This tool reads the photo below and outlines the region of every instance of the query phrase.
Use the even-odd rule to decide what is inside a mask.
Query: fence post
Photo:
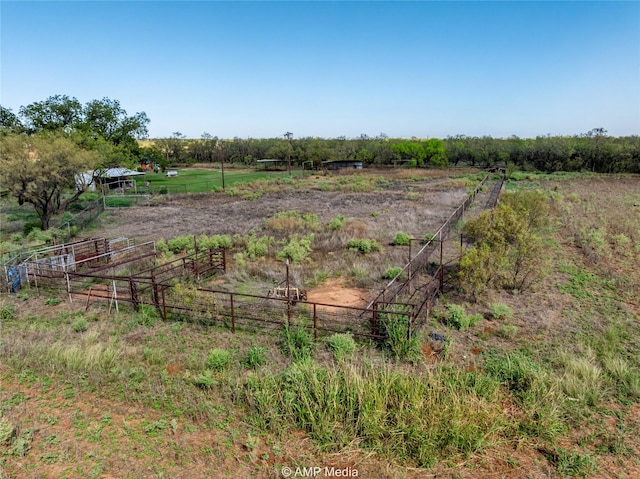
[[[440,289],[441,293],[443,291],[444,283],[444,278],[443,257],[443,246],[442,237],[441,235],[440,248],[440,269],[439,267],[440,273]]]
[[[163,319],[166,323],[167,319],[166,304],[165,291],[166,287],[164,285],[162,288],[162,311]]]
[[[313,305],[313,322],[314,336],[314,340],[317,340],[317,305],[315,302]]]
[[[372,326],[372,332],[374,336],[378,336],[378,303],[376,300],[373,305]]]
[[[234,304],[234,300],[233,293],[229,293],[230,297],[231,316],[232,326],[232,333],[235,333],[235,317]]]

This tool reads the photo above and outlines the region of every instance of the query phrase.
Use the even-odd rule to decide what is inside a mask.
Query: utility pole
[[[290,132],[286,132],[284,135],[288,140],[288,150],[287,159],[288,173],[290,177],[291,175],[291,164],[290,160],[291,152],[291,139],[293,135],[294,134]]]

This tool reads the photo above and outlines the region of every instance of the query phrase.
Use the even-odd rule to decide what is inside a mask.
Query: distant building
[[[86,188],[91,191],[96,191],[96,184],[106,186],[110,189],[121,188],[135,188],[135,176],[144,175],[144,172],[140,172],[121,167],[91,170],[75,176],[78,189]]]
[[[324,167],[331,170],[350,169],[363,169],[363,161],[341,160],[332,160],[330,161],[325,161],[322,163]]]
[[[267,169],[278,170],[281,164],[286,164],[288,160],[278,159],[259,159],[261,160],[257,160],[257,164],[260,165],[264,165],[264,169],[267,170]]]

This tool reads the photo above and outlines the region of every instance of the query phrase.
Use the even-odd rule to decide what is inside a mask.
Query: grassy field
[[[222,189],[222,171],[217,169],[182,168],[170,170],[178,172],[178,176],[169,177],[162,173],[145,172],[145,175],[136,177],[137,188],[141,191],[147,191],[146,182],[150,180],[151,191],[155,193],[165,192],[172,193],[197,193],[211,191],[218,191]],[[289,174],[285,171],[262,171],[227,168],[224,175],[225,188],[230,188],[234,185],[272,178],[288,178]],[[301,171],[294,171],[291,176],[301,176]]]
[[[0,298],[0,478],[173,477],[284,477],[288,468],[309,467],[334,468],[367,478],[494,477],[640,477],[640,177],[540,175],[515,176],[509,190],[540,189],[549,203],[549,220],[538,233],[544,246],[538,259],[542,275],[529,289],[517,290],[489,289],[475,296],[453,287],[444,295],[429,324],[410,346],[412,354],[398,357],[393,346],[354,342],[349,335],[335,335],[316,343],[303,331],[237,332],[185,322],[162,322],[152,308],[107,315],[105,309],[61,302],[54,291],[27,291]],[[443,342],[429,337],[431,330],[448,338]]]

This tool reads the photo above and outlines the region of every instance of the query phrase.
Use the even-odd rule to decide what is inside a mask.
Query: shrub
[[[311,358],[315,345],[313,337],[304,327],[298,326],[286,327],[284,330],[279,344],[281,350],[284,355],[290,357],[295,361],[305,360]]]
[[[341,229],[344,225],[345,218],[343,215],[339,215],[331,220],[328,225],[330,229],[335,230]]]
[[[529,214],[526,209],[529,202],[527,196],[513,196],[511,201],[501,202],[495,209],[481,213],[479,217],[466,223],[464,230],[465,234],[474,241],[474,247],[470,249],[460,261],[460,277],[464,288],[476,294],[489,287],[523,290],[530,286],[542,274],[544,263],[541,259],[542,241],[534,232],[534,228],[546,222],[546,217],[541,217],[536,213]],[[517,200],[522,200],[523,204],[513,203]]]
[[[0,308],[0,319],[5,320],[11,320],[15,318],[16,314],[16,308],[10,305],[1,305]]]
[[[314,238],[314,234],[310,234],[300,238],[296,235],[294,235],[290,238],[288,243],[276,255],[277,259],[284,260],[288,259],[295,263],[298,263],[302,261],[313,251],[311,245]]]
[[[268,351],[265,347],[259,346],[253,346],[248,350],[246,354],[241,361],[243,366],[248,369],[256,369],[266,363],[266,356]]]
[[[77,333],[83,332],[87,330],[88,328],[88,324],[87,320],[83,318],[78,318],[72,325],[72,330]]]
[[[194,239],[193,235],[189,235],[185,236],[178,236],[173,238],[169,240],[167,244],[170,251],[177,254],[187,252],[193,251],[194,247]]]
[[[422,357],[418,338],[414,330],[412,335],[409,334],[410,318],[407,307],[399,306],[395,306],[384,312],[380,313],[380,323],[382,332],[386,337],[384,343],[385,349],[397,359],[404,360],[413,363],[417,363]]]
[[[223,370],[228,366],[231,361],[231,353],[224,349],[218,348],[214,348],[210,350],[208,355],[206,359],[206,366],[210,369],[219,372]]]
[[[210,236],[202,235],[197,238],[197,244],[199,249],[204,249],[204,250],[221,248],[230,249],[232,246],[232,238],[228,235],[212,235]]]
[[[509,306],[503,303],[493,303],[489,306],[491,314],[494,319],[509,319],[513,316],[513,312]]]
[[[213,386],[218,383],[214,380],[213,375],[211,370],[206,370],[201,374],[193,378],[193,384],[198,387],[202,389],[209,389],[213,387]]]
[[[373,251],[375,252],[383,250],[378,242],[374,239],[350,239],[347,244],[348,249],[360,252],[364,254],[369,253]]]
[[[386,270],[384,277],[386,279],[393,279],[397,276],[403,271],[403,267],[391,267]]]
[[[399,246],[405,246],[410,244],[411,238],[409,234],[402,232],[397,232],[394,238],[393,243],[394,245]]]
[[[447,313],[443,319],[443,322],[449,326],[459,330],[465,330],[471,326],[473,326],[479,322],[482,318],[482,314],[467,315],[463,306],[453,304],[449,304],[445,307],[447,308]]]
[[[348,333],[342,334],[335,334],[326,339],[327,345],[334,357],[336,361],[341,361],[352,355],[356,348],[356,344],[352,335]]]
[[[31,221],[26,221],[23,227],[23,236],[28,237],[30,233],[34,230],[36,230],[40,231],[41,223],[39,220],[35,220]]]
[[[256,237],[253,233],[247,237],[245,250],[247,258],[254,259],[268,255],[269,246],[274,243],[274,238],[266,236]]]

